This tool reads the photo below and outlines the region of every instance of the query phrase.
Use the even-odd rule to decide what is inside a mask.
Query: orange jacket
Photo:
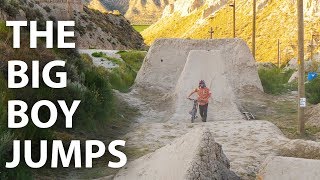
[[[206,88],[197,88],[193,91],[196,92],[198,95],[198,101],[199,105],[204,105],[209,103],[209,99],[211,96],[211,92],[209,88],[205,87]]]

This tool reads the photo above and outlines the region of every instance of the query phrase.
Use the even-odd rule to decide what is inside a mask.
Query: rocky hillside
[[[102,4],[110,10],[118,10],[123,14],[125,14],[127,11],[129,7],[129,1],[131,0],[101,0]]]
[[[46,20],[75,20],[76,22],[75,30],[78,43],[77,42],[78,48],[86,49],[90,48],[103,49],[140,49],[144,47],[143,39],[140,34],[131,27],[130,22],[121,15],[117,15],[105,13],[90,9],[82,4],[81,0],[76,1],[72,4],[68,3],[62,3],[58,0],[55,0],[50,3],[46,3],[46,1],[34,0],[27,0],[25,1],[0,1],[0,20],[14,19],[17,20],[37,20],[42,26]]]
[[[163,11],[166,6],[170,6],[175,0],[130,0],[129,5],[128,11],[126,12],[125,17],[130,20],[133,24],[151,24],[156,22],[161,16]]]
[[[102,12],[117,10],[119,10],[121,14],[122,14],[133,24],[152,24],[156,22],[157,20],[161,18],[164,8],[169,5],[174,3],[177,0],[85,0],[85,2],[90,8],[98,10]]]
[[[108,9],[98,0],[93,0],[89,2],[88,3],[88,8],[92,9],[97,10],[103,13],[107,13],[108,11]]]
[[[163,37],[197,38],[204,39],[210,37],[209,31],[211,27],[214,29],[214,38],[231,38],[233,34],[233,20],[232,7],[228,6],[234,1],[228,0],[192,0],[188,1],[182,0],[177,0],[171,5],[167,5],[163,12],[162,17],[159,21],[148,28],[142,34],[147,44],[151,44],[155,39]],[[256,41],[257,55],[256,57],[257,61],[269,61],[273,62],[277,61],[277,44],[279,38],[282,61],[286,61],[296,56],[297,52],[297,29],[296,6],[296,0],[257,0],[257,32]],[[310,55],[311,34],[320,34],[320,1],[316,0],[305,0],[305,46],[307,59]],[[236,1],[236,31],[237,37],[244,39],[251,47],[252,21],[252,5],[251,1]],[[320,36],[315,37],[314,43],[320,47]]]
[[[117,10],[122,14],[124,15],[127,11],[129,7],[129,1],[131,0],[84,0],[84,2],[89,8],[98,10],[102,12],[111,12],[115,10]]]

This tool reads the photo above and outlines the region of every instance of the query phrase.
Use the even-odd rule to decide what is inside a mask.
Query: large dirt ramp
[[[226,68],[233,72],[235,77],[232,79],[234,86],[240,89],[246,85],[252,85],[262,90],[261,82],[260,82],[255,65],[255,61],[248,47],[244,41],[240,39],[225,39],[203,40],[173,39],[157,39],[150,48],[142,66],[137,76],[135,83],[135,87],[139,87],[139,86],[158,89],[164,92],[174,92],[177,82],[186,63],[189,54],[191,50],[221,50],[221,54],[228,63]],[[245,75],[243,78],[240,74]]]
[[[229,120],[240,119],[243,117],[238,109],[236,97],[232,86],[227,76],[230,75],[225,68],[225,59],[221,54],[221,50],[192,50],[189,54],[187,61],[178,81],[175,92],[176,99],[175,104],[176,108],[176,112],[173,117],[173,119],[186,119],[190,117],[187,113],[193,103],[186,99],[186,95],[190,93],[190,91],[196,88],[197,82],[201,79],[205,80],[207,85],[211,90],[213,94],[210,100],[212,102],[208,107],[208,121],[215,120]]]
[[[263,91],[253,56],[251,54],[250,50],[244,41],[240,39],[193,40],[179,39],[158,39],[151,47],[137,76],[134,87],[136,89],[143,89],[143,93],[145,97],[150,96],[148,104],[158,104],[153,107],[165,107],[163,111],[167,112],[166,120],[185,122],[189,122],[190,116],[188,113],[192,106],[192,103],[186,99],[187,95],[196,88],[200,79],[204,79],[212,91],[213,95],[209,107],[208,121],[227,120],[232,120],[243,119],[240,111],[241,105],[238,101],[238,93],[249,87],[253,88],[259,91]]]

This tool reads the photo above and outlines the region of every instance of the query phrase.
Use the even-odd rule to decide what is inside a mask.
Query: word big
[[[29,83],[29,79],[26,73],[28,69],[28,67],[26,63],[22,61],[16,60],[11,60],[13,61],[8,61],[8,88],[21,88],[25,87]],[[58,67],[56,66],[64,67],[65,65],[65,61],[60,60],[56,60],[48,63],[47,63],[43,69],[42,75],[44,83],[48,86],[52,88],[63,88],[67,86],[67,76],[66,72],[58,72],[56,73],[56,77],[60,79],[60,82],[58,83],[53,82],[50,77],[50,72],[53,67]],[[39,61],[32,61],[32,88],[39,88]],[[16,82],[18,76],[21,80],[21,82]],[[20,70],[16,70],[16,67],[19,67]]]

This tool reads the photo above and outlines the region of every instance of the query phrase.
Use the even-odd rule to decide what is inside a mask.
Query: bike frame
[[[193,107],[191,111],[190,110],[191,118],[191,123],[193,123],[196,118],[197,111],[198,107],[198,100],[189,98],[189,100],[193,101]]]

